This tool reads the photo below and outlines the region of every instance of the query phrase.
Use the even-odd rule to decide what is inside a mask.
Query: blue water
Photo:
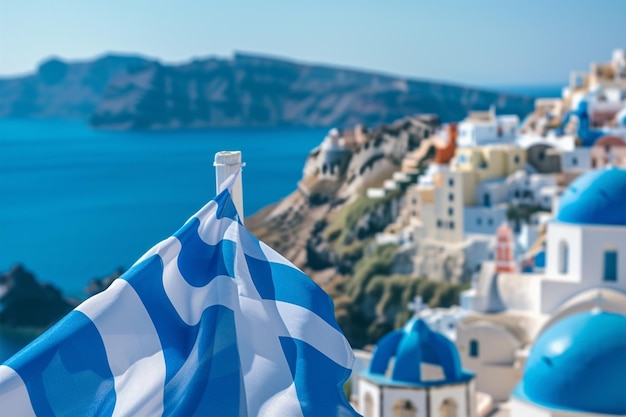
[[[5,271],[15,263],[21,263],[41,281],[54,283],[67,295],[84,299],[83,289],[91,278],[107,276],[118,267],[128,267],[153,245],[172,234],[215,194],[214,153],[223,150],[240,150],[247,165],[243,172],[244,212],[249,215],[295,190],[308,152],[322,141],[326,131],[322,129],[249,129],[170,132],[104,132],[91,130],[82,123],[61,121],[4,120],[0,124],[0,271]],[[14,350],[15,345],[0,334],[0,361],[4,359],[3,350]]]
[[[493,85],[485,86],[485,88],[496,91],[518,95],[522,95],[539,98],[560,98],[561,96],[563,85],[559,84],[548,84],[544,85]]]

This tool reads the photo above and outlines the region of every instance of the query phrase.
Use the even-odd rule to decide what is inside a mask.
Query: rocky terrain
[[[50,284],[40,283],[35,279],[34,275],[27,271],[20,265],[16,265],[10,270],[0,275],[0,325],[15,328],[26,328],[45,329],[53,324],[78,305],[78,301],[65,298],[59,289]]]
[[[115,280],[121,276],[125,271],[123,268],[118,268],[115,272],[108,276],[103,278],[95,278],[89,281],[89,284],[85,287],[84,292],[90,297],[103,291],[107,289],[113,282]]]
[[[333,139],[331,134],[308,157],[298,189],[281,201],[246,219],[246,227],[262,240],[300,267],[334,298],[337,320],[354,348],[374,342],[385,333],[408,318],[407,304],[417,293],[433,306],[449,306],[458,301],[458,295],[465,285],[430,281],[424,277],[394,274],[393,267],[394,256],[402,256],[394,245],[377,246],[373,244],[376,233],[381,232],[396,219],[404,194],[402,187],[386,193],[384,197],[372,199],[364,195],[367,187],[378,187],[396,171],[400,170],[403,155],[424,145],[439,122],[435,117],[405,118],[363,134],[362,138],[351,141],[345,137],[357,137],[344,131],[342,140]],[[434,154],[426,149],[420,162],[425,165]]]
[[[18,77],[6,78],[0,78],[0,118],[50,118],[88,120],[100,103],[111,80],[118,76],[137,70],[149,62],[139,57],[110,55],[92,61],[69,63],[55,58],[47,61],[40,65],[35,74]]]
[[[25,330],[33,330],[37,333],[47,329],[72,310],[82,301],[64,296],[60,289],[51,284],[39,282],[35,276],[21,265],[16,265],[8,271],[0,274],[0,325],[10,329]],[[120,268],[108,277],[91,279],[85,289],[85,294],[90,297],[106,289],[116,279],[125,271]]]
[[[532,109],[532,98],[484,91],[474,88],[397,77],[327,66],[311,65],[253,55],[236,54],[232,59],[209,58],[178,65],[165,65],[156,61],[134,56],[107,56],[91,61],[73,63],[55,59],[43,63],[35,74],[20,77],[0,79],[0,118],[71,118],[89,120],[93,127],[104,129],[162,129],[220,127],[335,126],[341,127],[358,125],[375,126],[415,113],[437,113],[442,121],[460,120],[471,109],[485,109],[494,103],[498,112],[525,115]]]

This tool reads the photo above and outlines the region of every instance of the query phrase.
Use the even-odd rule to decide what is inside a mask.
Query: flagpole
[[[216,194],[220,192],[220,186],[227,178],[239,169],[244,167],[246,165],[242,161],[241,151],[222,151],[216,153],[214,157],[214,163],[216,175]],[[244,220],[242,183],[242,174],[240,173],[237,178],[233,187],[232,194],[231,196],[242,223]]]

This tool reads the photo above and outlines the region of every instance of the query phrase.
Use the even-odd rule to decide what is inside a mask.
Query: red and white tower
[[[514,256],[514,242],[512,229],[506,224],[502,224],[497,230],[496,234],[497,238],[496,251],[496,272],[516,272],[516,266]]]

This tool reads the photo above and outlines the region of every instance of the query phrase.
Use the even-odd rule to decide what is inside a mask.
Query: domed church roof
[[[547,329],[538,337],[529,354],[523,378],[514,391],[514,397],[548,408],[590,413],[617,415],[626,415],[626,316],[597,310],[579,313],[565,318]]]
[[[437,385],[469,381],[473,377],[472,373],[463,370],[457,349],[453,342],[441,334],[433,331],[429,327],[423,320],[414,318],[407,322],[403,329],[392,331],[381,339],[374,352],[370,365],[369,371],[363,374],[381,384],[404,385]],[[421,372],[421,363],[440,366],[445,377],[441,380],[423,380]],[[393,357],[395,357],[390,377],[385,376],[390,363]]]
[[[613,167],[590,171],[573,181],[563,194],[560,200],[558,212],[556,219],[561,222],[577,224],[607,225],[626,226],[626,170]]]

